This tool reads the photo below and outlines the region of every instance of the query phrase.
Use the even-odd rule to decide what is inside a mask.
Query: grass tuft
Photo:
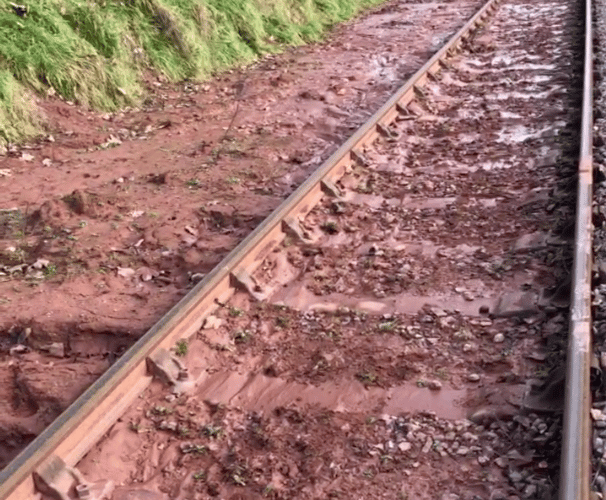
[[[9,1],[0,0],[0,144],[24,140],[41,131],[41,122],[31,93],[43,95],[56,93],[63,98],[97,110],[112,110],[140,103],[144,96],[143,73],[162,75],[172,81],[204,79],[216,72],[249,62],[262,55],[282,51],[286,45],[298,45],[317,40],[334,24],[349,19],[363,9],[378,4],[384,0],[220,0],[126,0],[119,2],[111,0],[39,0],[27,4],[25,11],[16,10]]]

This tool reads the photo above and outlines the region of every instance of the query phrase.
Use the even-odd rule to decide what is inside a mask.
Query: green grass
[[[319,40],[333,24],[349,19],[365,8],[378,4],[384,0],[64,0],[38,0],[27,3],[26,15],[16,13],[9,0],[0,0],[0,144],[26,139],[41,131],[41,121],[34,106],[33,94],[57,93],[65,99],[97,110],[113,110],[126,106],[137,106],[144,97],[143,74],[164,75],[169,81],[201,80],[228,68],[248,63],[263,54],[282,51],[286,45],[297,45]]]

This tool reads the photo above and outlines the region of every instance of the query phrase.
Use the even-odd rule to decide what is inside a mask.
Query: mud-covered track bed
[[[27,471],[37,470],[38,487],[59,488],[48,464],[77,468],[92,491],[113,490],[113,498],[415,498],[468,499],[548,498],[556,493],[559,476],[564,386],[563,372],[573,260],[575,197],[581,81],[582,5],[561,0],[540,3],[514,0],[488,3],[449,46],[440,52],[174,309],[114,365],[65,415],[4,471],[16,474],[3,485],[6,499],[29,496],[33,487]]]

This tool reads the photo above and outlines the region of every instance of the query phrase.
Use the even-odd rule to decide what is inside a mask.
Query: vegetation
[[[362,9],[377,4],[383,0],[59,0],[38,0],[21,5],[5,0],[0,0],[0,144],[28,138],[41,130],[41,120],[36,111],[34,95],[58,95],[65,99],[99,110],[109,110],[141,104],[144,95],[143,74],[161,75],[168,81],[201,80],[221,70],[250,62],[262,54],[279,52],[287,45],[296,45],[320,39],[331,25],[350,18]]]

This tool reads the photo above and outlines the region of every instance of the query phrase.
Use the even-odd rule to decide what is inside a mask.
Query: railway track
[[[113,498],[511,498],[541,498],[553,493],[559,465],[559,440],[562,379],[531,382],[532,375],[557,364],[558,342],[549,357],[544,345],[567,330],[566,277],[574,246],[574,259],[560,493],[561,498],[589,498],[589,316],[591,152],[591,50],[587,48],[575,245],[567,236],[574,213],[566,175],[577,162],[577,104],[574,89],[579,5],[559,0],[542,3],[491,0],[351,138],[187,296],[0,474],[0,499],[31,498],[39,491],[64,498],[75,495],[98,497],[113,490]]]

